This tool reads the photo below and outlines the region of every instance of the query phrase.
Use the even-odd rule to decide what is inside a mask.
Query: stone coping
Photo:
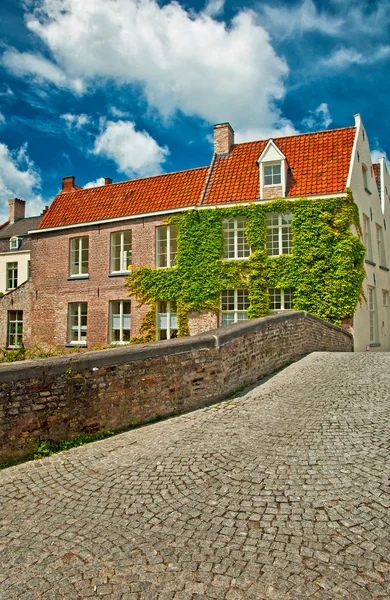
[[[275,326],[284,322],[304,319],[315,320],[330,328],[335,329],[352,338],[354,337],[342,328],[322,320],[304,311],[290,311],[245,321],[206,332],[193,336],[142,344],[117,347],[103,350],[91,351],[80,354],[75,354],[9,363],[0,364],[0,383],[12,381],[19,381],[34,378],[41,378],[65,374],[68,369],[77,372],[85,370],[103,368],[166,356],[174,355],[204,349],[215,349],[240,337]]]

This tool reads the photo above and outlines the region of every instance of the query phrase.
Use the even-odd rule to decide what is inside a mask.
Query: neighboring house
[[[43,216],[25,218],[25,201],[16,198],[8,200],[9,208],[9,218],[4,224],[0,226],[0,292],[4,293],[14,289],[29,278],[30,274],[30,237],[27,231],[37,228]]]
[[[234,133],[228,122],[214,126],[214,153],[210,166],[114,184],[107,178],[104,186],[86,189],[77,188],[72,177],[64,178],[62,190],[31,235],[31,280],[2,300],[3,312],[0,334],[5,342],[5,315],[8,310],[8,332],[11,310],[19,309],[25,346],[35,343],[47,345],[93,346],[155,338],[162,339],[196,333],[276,310],[303,309],[354,329],[356,350],[376,349],[389,350],[390,342],[388,309],[390,285],[388,264],[390,248],[388,231],[390,178],[384,160],[372,166],[367,136],[358,114],[353,127],[245,143],[234,144]],[[363,271],[364,249],[358,237],[361,229],[366,251]],[[129,272],[134,298],[126,287]],[[361,286],[364,290],[361,305],[357,304]],[[349,187],[360,215],[347,191]]]

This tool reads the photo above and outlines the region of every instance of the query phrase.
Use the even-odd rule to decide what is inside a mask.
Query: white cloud
[[[303,119],[302,124],[308,129],[319,130],[317,129],[326,128],[332,123],[332,119],[330,113],[327,103],[322,103],[313,111],[309,111],[309,115]]]
[[[105,180],[102,176],[94,181],[89,182],[83,186],[84,188],[84,189],[97,187],[105,185]]]
[[[109,108],[111,115],[116,118],[121,118],[128,117],[130,116],[128,112],[123,111],[114,106],[113,106]]]
[[[224,9],[225,0],[208,0],[205,6],[204,13],[205,14],[211,17],[217,16],[222,14]]]
[[[74,89],[77,81],[81,90],[103,85],[110,80],[119,85],[140,85],[150,107],[156,109],[166,118],[178,111],[190,116],[196,116],[212,123],[229,121],[238,132],[254,127],[263,132],[271,130],[279,124],[282,115],[274,103],[285,96],[284,80],[288,73],[288,68],[284,60],[276,55],[266,31],[256,20],[256,14],[243,8],[229,24],[212,18],[220,3],[211,2],[202,13],[187,12],[177,1],[160,6],[155,0],[48,0],[37,0],[35,10],[27,16],[27,26],[45,42],[57,65],[47,78]],[[24,72],[21,59],[12,67]],[[38,65],[32,65],[32,69],[38,70]]]
[[[30,76],[39,83],[49,82],[61,88],[69,87],[75,92],[80,93],[84,90],[80,78],[69,79],[63,71],[56,65],[39,54],[35,54],[28,52],[21,53],[15,49],[11,49],[4,52],[1,58],[1,63],[11,72],[18,77]]]
[[[40,194],[41,180],[39,172],[34,163],[30,158],[27,151],[27,143],[16,150],[10,150],[6,144],[0,143],[0,219],[3,223],[8,217],[8,199],[14,197],[18,197],[27,201],[27,214],[33,215],[41,212],[44,207],[44,203]]]
[[[320,63],[320,65],[330,68],[337,69],[344,69],[354,64],[372,64],[380,60],[382,60],[390,56],[390,46],[381,46],[375,51],[362,53],[353,48],[340,48],[327,58],[323,59]]]
[[[69,113],[64,114],[60,115],[60,118],[64,119],[69,129],[75,128],[76,129],[81,129],[81,128],[89,123],[90,119],[87,114],[81,114],[77,115]]]
[[[146,176],[162,172],[162,165],[169,154],[169,150],[165,147],[160,147],[154,139],[145,131],[136,131],[134,122],[120,120],[116,122],[110,121],[106,122],[102,131],[95,141],[93,152],[95,154],[112,160],[117,164],[118,170],[130,177],[137,176]]]
[[[0,126],[5,124],[6,121],[4,116],[0,111]]]
[[[371,153],[371,160],[373,164],[378,163],[380,158],[384,157],[386,162],[388,171],[390,172],[390,161],[385,151],[381,149],[377,148],[379,149],[372,150]]]
[[[330,36],[338,36],[344,24],[344,19],[340,17],[336,17],[317,10],[316,6],[312,0],[305,0],[300,4],[296,4],[292,6],[283,5],[271,6],[266,5],[259,8],[263,16],[263,22],[268,30],[280,38],[288,38],[299,33],[311,31],[317,31]]]

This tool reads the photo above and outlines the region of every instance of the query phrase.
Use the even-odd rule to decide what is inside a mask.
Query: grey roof
[[[43,216],[42,214],[38,216],[19,219],[13,223],[8,223],[1,227],[0,228],[0,239],[8,239],[14,236],[22,236],[27,235],[28,231],[33,230],[37,228]]]

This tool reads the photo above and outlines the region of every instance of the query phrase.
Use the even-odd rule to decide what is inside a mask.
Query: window
[[[244,216],[239,218],[231,218],[223,220],[224,253],[223,257],[226,259],[240,259],[250,257],[250,248],[246,240],[245,233],[246,219]]]
[[[284,214],[278,213],[268,213],[266,217],[267,237],[266,245],[268,253],[268,255],[273,256],[284,254],[290,254],[292,247],[292,231],[291,227],[292,215],[291,213]]]
[[[378,249],[378,253],[379,265],[382,266],[386,267],[386,259],[384,242],[383,235],[383,230],[381,226],[377,225],[376,224],[377,245]]]
[[[8,347],[18,347],[22,346],[23,320],[23,311],[13,310],[8,312]]]
[[[171,226],[161,226],[156,228],[156,264],[157,268],[173,267],[176,265],[177,243],[177,226],[169,225]]]
[[[389,303],[389,292],[386,290],[382,290],[383,305],[384,307],[388,307]]]
[[[375,288],[369,287],[368,290],[368,301],[369,321],[370,339],[370,343],[374,343],[377,341],[378,331],[377,321],[376,308]]]
[[[31,262],[29,259],[27,262],[27,278],[30,279],[31,275]]]
[[[111,272],[127,272],[131,270],[132,262],[132,232],[130,231],[111,233]]]
[[[281,185],[281,166],[280,162],[275,164],[265,165],[263,166],[264,178],[264,186]]]
[[[79,345],[86,345],[87,339],[87,303],[83,302],[81,303],[70,303],[68,306],[68,340],[70,344]]]
[[[369,191],[368,182],[368,172],[367,167],[363,164],[362,163],[362,167],[363,183],[364,187],[366,191]]]
[[[89,246],[89,237],[79,237],[77,238],[72,238],[70,241],[70,276],[88,276],[88,268]]]
[[[13,262],[11,263],[7,263],[6,268],[7,278],[6,287],[8,290],[16,288],[18,284],[18,264],[17,262]]]
[[[366,249],[365,259],[372,262],[373,258],[372,254],[372,250],[370,230],[370,220],[364,213],[363,215],[363,244],[365,245]]]
[[[131,303],[128,299],[127,301],[114,301],[110,302],[110,343],[125,343],[130,341]]]
[[[236,289],[234,290],[227,290],[222,292],[221,299],[221,325],[224,326],[248,319],[247,312],[250,304],[247,289]]]
[[[293,294],[291,289],[269,288],[270,310],[276,311],[283,310],[291,310],[292,308]]]
[[[172,339],[177,337],[177,328],[176,301],[159,301],[157,305],[157,326],[158,338],[159,340]]]
[[[12,237],[10,240],[10,248],[11,250],[15,250],[19,249],[21,241],[21,238],[17,237]]]

